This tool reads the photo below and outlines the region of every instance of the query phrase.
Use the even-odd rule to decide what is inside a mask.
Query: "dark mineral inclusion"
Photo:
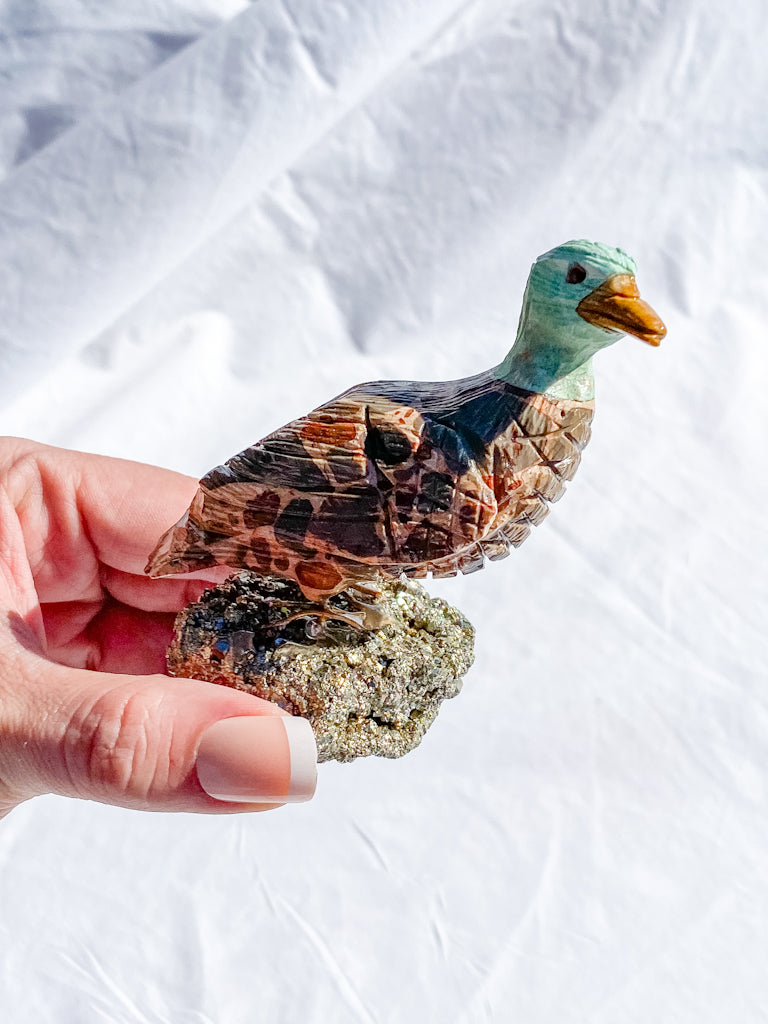
[[[317,739],[319,760],[349,761],[368,754],[396,758],[415,748],[436,717],[442,700],[455,696],[473,660],[474,629],[465,616],[442,600],[430,597],[422,586],[403,577],[398,580],[379,578],[381,597],[377,604],[391,621],[375,632],[357,630],[336,621],[326,623],[317,639],[311,637],[313,621],[306,618],[307,603],[295,583],[243,570],[183,610],[176,620],[176,638],[167,655],[171,675],[192,677],[247,690],[309,720]],[[329,600],[341,611],[352,609],[343,593]]]

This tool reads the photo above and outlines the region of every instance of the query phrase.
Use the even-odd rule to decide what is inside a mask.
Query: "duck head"
[[[589,363],[594,353],[618,340],[624,334],[631,334],[656,347],[666,333],[666,328],[656,313],[640,296],[635,277],[635,261],[620,249],[582,240],[565,243],[540,256],[532,267],[527,284],[515,345],[495,373],[514,384],[532,391],[548,391],[557,382],[585,368],[591,378]]]

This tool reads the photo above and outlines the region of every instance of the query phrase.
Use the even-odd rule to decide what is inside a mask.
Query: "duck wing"
[[[147,572],[153,576],[192,571],[218,564],[293,574],[296,558],[307,560],[323,558],[349,564],[384,565],[414,564],[444,557],[477,539],[497,512],[493,485],[482,468],[483,437],[450,421],[451,412],[484,392],[490,375],[461,381],[413,384],[409,382],[377,382],[358,386],[283,427],[206,474],[187,513],[161,539],[148,564]]]

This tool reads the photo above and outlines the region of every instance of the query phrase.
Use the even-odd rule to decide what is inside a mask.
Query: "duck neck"
[[[518,388],[559,398],[587,401],[594,397],[594,382],[591,357],[595,349],[589,337],[568,337],[565,345],[562,329],[556,330],[545,320],[533,317],[529,303],[525,300],[515,343],[503,361],[491,371],[497,377]],[[579,334],[577,325],[574,333]]]

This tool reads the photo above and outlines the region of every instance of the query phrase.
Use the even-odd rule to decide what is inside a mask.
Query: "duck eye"
[[[566,283],[571,284],[582,283],[585,279],[587,275],[585,268],[581,265],[577,263],[571,263],[567,270],[566,279]]]

